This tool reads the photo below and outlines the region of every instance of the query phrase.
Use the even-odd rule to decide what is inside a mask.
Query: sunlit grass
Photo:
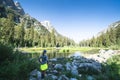
[[[38,54],[37,53],[41,54],[44,49],[48,50],[47,51],[47,53],[52,53],[56,52],[62,54],[69,53],[73,53],[77,51],[84,53],[83,57],[84,56],[89,56],[89,55],[98,53],[99,50],[103,48],[91,47],[58,47],[60,48],[52,47],[43,48],[41,47],[32,47],[30,48],[21,48],[18,50],[25,52],[34,54],[34,53]]]

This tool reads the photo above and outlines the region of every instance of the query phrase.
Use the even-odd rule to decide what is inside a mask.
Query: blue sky
[[[102,30],[107,28],[110,24],[119,20],[120,20],[120,0],[17,0],[18,1],[20,2],[26,13],[28,13],[33,17],[40,21],[44,21],[46,20],[50,21],[56,30],[61,34],[71,38],[72,39],[73,39],[77,42],[84,39],[87,39],[95,35]]]

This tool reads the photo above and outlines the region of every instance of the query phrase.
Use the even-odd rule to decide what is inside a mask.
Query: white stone
[[[72,67],[70,63],[68,61],[65,66],[66,66],[66,70],[71,70],[71,66]]]
[[[54,68],[57,69],[63,69],[63,65],[59,64],[56,64]]]
[[[40,80],[41,78],[41,72],[39,71],[37,71],[37,79]]]
[[[70,80],[78,80],[75,78],[70,78]]]

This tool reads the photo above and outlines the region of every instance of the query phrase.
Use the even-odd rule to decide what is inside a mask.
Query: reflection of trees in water
[[[48,55],[49,59],[54,58],[63,57],[67,57],[72,53],[65,52],[59,53],[59,51],[57,50],[55,51],[51,51],[47,52],[47,57]],[[38,57],[43,53],[29,53],[28,55],[32,58],[34,58]]]

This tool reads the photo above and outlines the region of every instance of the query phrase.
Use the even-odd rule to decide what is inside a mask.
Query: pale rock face
[[[0,5],[3,5],[8,8],[14,9],[14,10],[22,15],[26,14],[25,13],[19,2],[16,1],[15,3],[13,0],[0,0]]]
[[[23,15],[25,14],[24,10],[23,9],[18,1],[16,1],[15,4],[16,7],[18,12]]]
[[[61,35],[55,30],[55,29],[51,23],[50,21],[42,21],[41,23],[51,34],[54,29],[54,32],[55,36]]]
[[[105,33],[111,29],[109,28],[116,28],[119,24],[120,26],[120,21],[118,21],[113,23],[107,26],[109,27],[99,32],[95,37],[98,37],[104,33]]]
[[[40,23],[42,24],[42,25],[46,27],[49,32],[52,32],[53,28],[50,22],[51,21],[44,21]]]

